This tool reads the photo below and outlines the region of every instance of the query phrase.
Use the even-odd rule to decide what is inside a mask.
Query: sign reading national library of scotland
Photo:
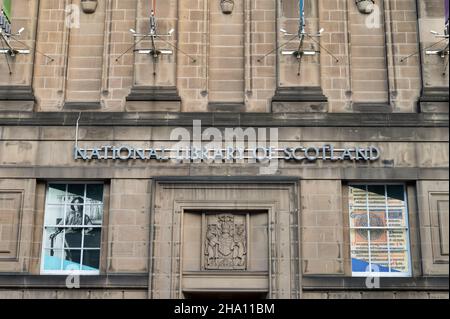
[[[147,161],[155,161],[162,162],[166,161],[201,162],[213,161],[236,162],[244,160],[259,162],[270,160],[301,161],[313,162],[318,160],[327,161],[350,161],[371,162],[380,159],[380,150],[375,146],[340,148],[328,144],[320,146],[306,146],[279,148],[277,147],[265,147],[243,148],[235,147],[217,148],[195,147],[191,146],[176,148],[142,148],[125,145],[113,146],[107,145],[91,148],[74,147],[74,159],[86,161],[126,161],[130,160]]]

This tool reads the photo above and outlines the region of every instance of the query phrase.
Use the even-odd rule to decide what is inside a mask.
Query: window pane
[[[366,190],[366,186],[351,186],[350,189],[350,202],[351,206],[355,207],[366,210],[367,201],[366,199],[367,195]]]
[[[66,230],[65,237],[65,248],[73,249],[74,248],[82,248],[82,229],[70,229],[70,228]]]
[[[95,205],[93,206],[85,206],[85,210],[84,225],[96,225],[98,226],[102,224],[103,214],[103,205]]]
[[[354,273],[376,272],[383,273],[409,273],[409,250],[407,222],[407,210],[403,185],[369,185],[365,186],[359,185],[350,187],[349,205],[350,209],[350,239],[351,247],[352,269]],[[393,226],[400,229],[392,229]]]
[[[351,248],[352,268],[354,272],[364,272],[368,270],[369,264],[369,258],[368,235],[368,231],[366,230],[356,229],[358,230],[351,230]]]
[[[390,206],[391,205],[403,205],[404,203],[404,186],[402,185],[388,185],[387,188],[387,194]]]
[[[101,242],[101,229],[99,228],[91,228],[93,229],[88,229],[84,230],[84,248],[100,248]]]
[[[353,210],[350,214],[350,226],[353,227],[367,227],[367,212],[362,210]]]
[[[56,228],[52,227],[50,228],[46,228],[45,230],[43,242],[44,246],[44,248],[57,249],[63,249],[63,241],[64,233],[63,228]]]
[[[61,206],[47,205],[44,221],[45,225],[52,226],[60,225],[64,225],[64,206]]]
[[[406,209],[402,207],[389,207],[389,219],[388,226],[391,227],[405,227],[407,223],[406,222]]]
[[[369,226],[374,227],[380,227],[385,226],[386,203],[385,196],[385,185],[368,185],[368,204],[370,215],[370,222]]]
[[[395,250],[406,250],[407,248],[407,235],[405,230],[391,230],[389,233],[390,245],[391,249]]]
[[[387,223],[386,222],[386,216],[385,209],[381,209],[383,210],[371,210],[369,215],[370,217],[370,227],[386,227]]]
[[[64,259],[63,270],[80,270],[81,256],[81,250],[71,250],[67,249],[63,252],[65,253]]]
[[[389,262],[388,251],[386,250],[375,250],[371,249],[371,272],[389,272]]]
[[[71,226],[79,226],[83,225],[83,214],[84,206],[78,205],[68,205],[66,213],[66,219],[65,221],[66,225]]]
[[[65,198],[66,184],[49,184],[48,193],[48,203],[53,204],[63,204],[65,200]]]
[[[371,262],[372,266],[371,268],[371,272],[389,272],[388,242],[387,233],[387,230],[382,230],[377,229],[377,230],[369,230],[370,238],[370,246]]]
[[[383,185],[368,185],[368,199],[371,206],[380,206],[384,207],[385,205],[385,186]]]
[[[62,261],[62,257],[63,251],[61,250],[55,250],[48,249],[44,250],[44,258],[43,256],[44,264],[44,270],[49,271],[57,271],[61,270]]]
[[[357,185],[350,188],[350,199],[349,197],[350,203],[350,227],[367,227],[367,213],[366,186],[361,186]]]
[[[101,184],[89,184],[87,185],[86,196],[86,204],[102,204],[103,200],[103,185]]]
[[[404,272],[409,272],[409,266],[408,255],[407,251],[391,251],[391,264],[392,272],[401,272],[406,273]]]
[[[352,271],[355,272],[368,272],[370,271],[369,262],[369,255],[368,248],[360,250],[352,250],[351,252],[352,264]]]
[[[80,199],[82,204],[83,203],[85,188],[85,184],[69,184],[68,187],[67,202],[69,203],[73,203],[75,200],[75,198],[78,202]]]
[[[99,267],[101,240],[101,229],[103,217],[103,184],[49,184],[46,205],[44,220],[43,256],[42,261],[44,270],[49,271],[68,271],[72,270],[91,271],[98,271]]]
[[[406,204],[404,198],[404,187],[401,185],[389,185],[387,188],[387,193],[388,197],[387,199],[389,207],[389,227],[402,227],[406,226]]]
[[[372,251],[372,249],[379,250],[387,250],[388,248],[388,244],[387,231],[383,230],[377,230],[371,230],[369,231],[370,237],[370,247]]]
[[[99,270],[100,254],[100,250],[84,250],[83,255],[83,265],[82,270]]]

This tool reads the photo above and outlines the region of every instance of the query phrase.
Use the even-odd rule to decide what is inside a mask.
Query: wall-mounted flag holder
[[[30,54],[32,50],[27,44],[22,41],[18,39],[26,28],[20,28],[17,32],[13,33],[12,31],[11,18],[11,0],[3,0],[3,4],[2,8],[0,12],[0,54],[4,54],[8,67],[10,76],[12,73],[12,71],[8,57],[14,58],[16,56],[22,54]],[[55,60],[53,58],[38,51],[38,50],[34,50],[38,53],[50,59],[51,63]],[[13,43],[13,41],[23,46],[25,48],[17,48]]]
[[[148,33],[142,34],[138,33],[135,29],[130,29],[130,33],[136,38],[141,38],[136,43],[131,46],[116,59],[116,63],[127,53],[132,49],[139,54],[142,54],[151,56],[153,61],[153,66],[161,56],[170,56],[174,54],[174,50],[178,51],[191,59],[195,64],[196,59],[192,57],[164,38],[171,38],[176,30],[171,28],[166,34],[158,34],[157,26],[156,9],[156,0],[152,0],[152,6],[149,19],[149,29]],[[150,39],[151,43],[151,48],[144,48],[136,49],[136,46],[140,43],[146,39]],[[159,40],[163,42],[171,48],[158,48],[156,41]],[[156,75],[155,68],[153,67],[154,72],[153,73],[154,77]]]
[[[285,56],[292,56],[296,58],[298,62],[298,70],[297,75],[300,76],[301,74],[301,62],[304,57],[311,57],[320,54],[320,50],[306,49],[304,46],[306,38],[308,38],[317,45],[321,49],[325,51],[334,58],[337,63],[339,60],[333,53],[323,46],[320,43],[316,38],[320,38],[322,34],[325,30],[321,28],[318,33],[312,34],[306,32],[305,0],[299,0],[299,26],[297,34],[291,33],[281,27],[280,32],[285,36],[292,36],[288,41],[269,52],[261,58],[256,61],[262,62],[267,56],[280,49],[286,46],[293,41],[297,39],[299,40],[299,45],[297,50],[281,50],[281,54]]]
[[[21,49],[15,48],[10,41],[16,37],[19,37],[24,30],[24,28],[22,28],[15,33],[12,32],[11,19],[11,0],[3,0],[3,1],[0,13],[0,40],[2,47],[0,49],[0,53],[7,54],[14,56],[18,54],[29,54],[31,50],[27,49]]]
[[[447,68],[449,64],[449,36],[450,32],[449,25],[449,0],[444,0],[445,14],[445,18],[444,29],[443,34],[433,30],[430,31],[431,34],[433,34],[437,41],[431,45],[423,49],[421,49],[405,57],[400,60],[402,63],[406,61],[410,58],[422,52],[429,56],[438,56],[443,59],[444,65],[444,70],[442,75],[446,76],[447,72]],[[440,49],[435,48],[440,44],[445,44],[445,46]]]

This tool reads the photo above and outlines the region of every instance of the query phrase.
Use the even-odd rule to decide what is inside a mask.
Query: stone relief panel
[[[22,191],[0,191],[0,260],[15,260],[18,256],[18,247],[20,232],[21,211],[22,203]]]
[[[449,270],[448,266],[449,260],[449,223],[449,215],[448,202],[449,204],[448,182],[440,181],[420,181],[418,184],[418,198],[419,210],[422,263],[423,275],[430,276],[448,275]]]
[[[444,192],[430,192],[429,195],[430,211],[431,231],[433,250],[433,260],[435,264],[448,264],[449,248],[449,206],[448,193]]]
[[[203,262],[205,270],[247,270],[248,233],[247,230],[247,215],[237,214],[215,214],[213,215],[205,215],[204,220],[205,220],[203,229],[204,235],[204,245]]]

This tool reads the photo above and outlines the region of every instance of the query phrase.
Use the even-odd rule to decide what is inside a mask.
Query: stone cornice
[[[155,112],[129,113],[125,112],[81,112],[79,126],[192,126],[193,120],[202,120],[202,126],[229,127],[449,127],[449,114],[417,113],[399,113],[381,114],[349,113],[239,113],[177,113]],[[79,116],[79,112],[0,112],[0,126],[74,126]]]

